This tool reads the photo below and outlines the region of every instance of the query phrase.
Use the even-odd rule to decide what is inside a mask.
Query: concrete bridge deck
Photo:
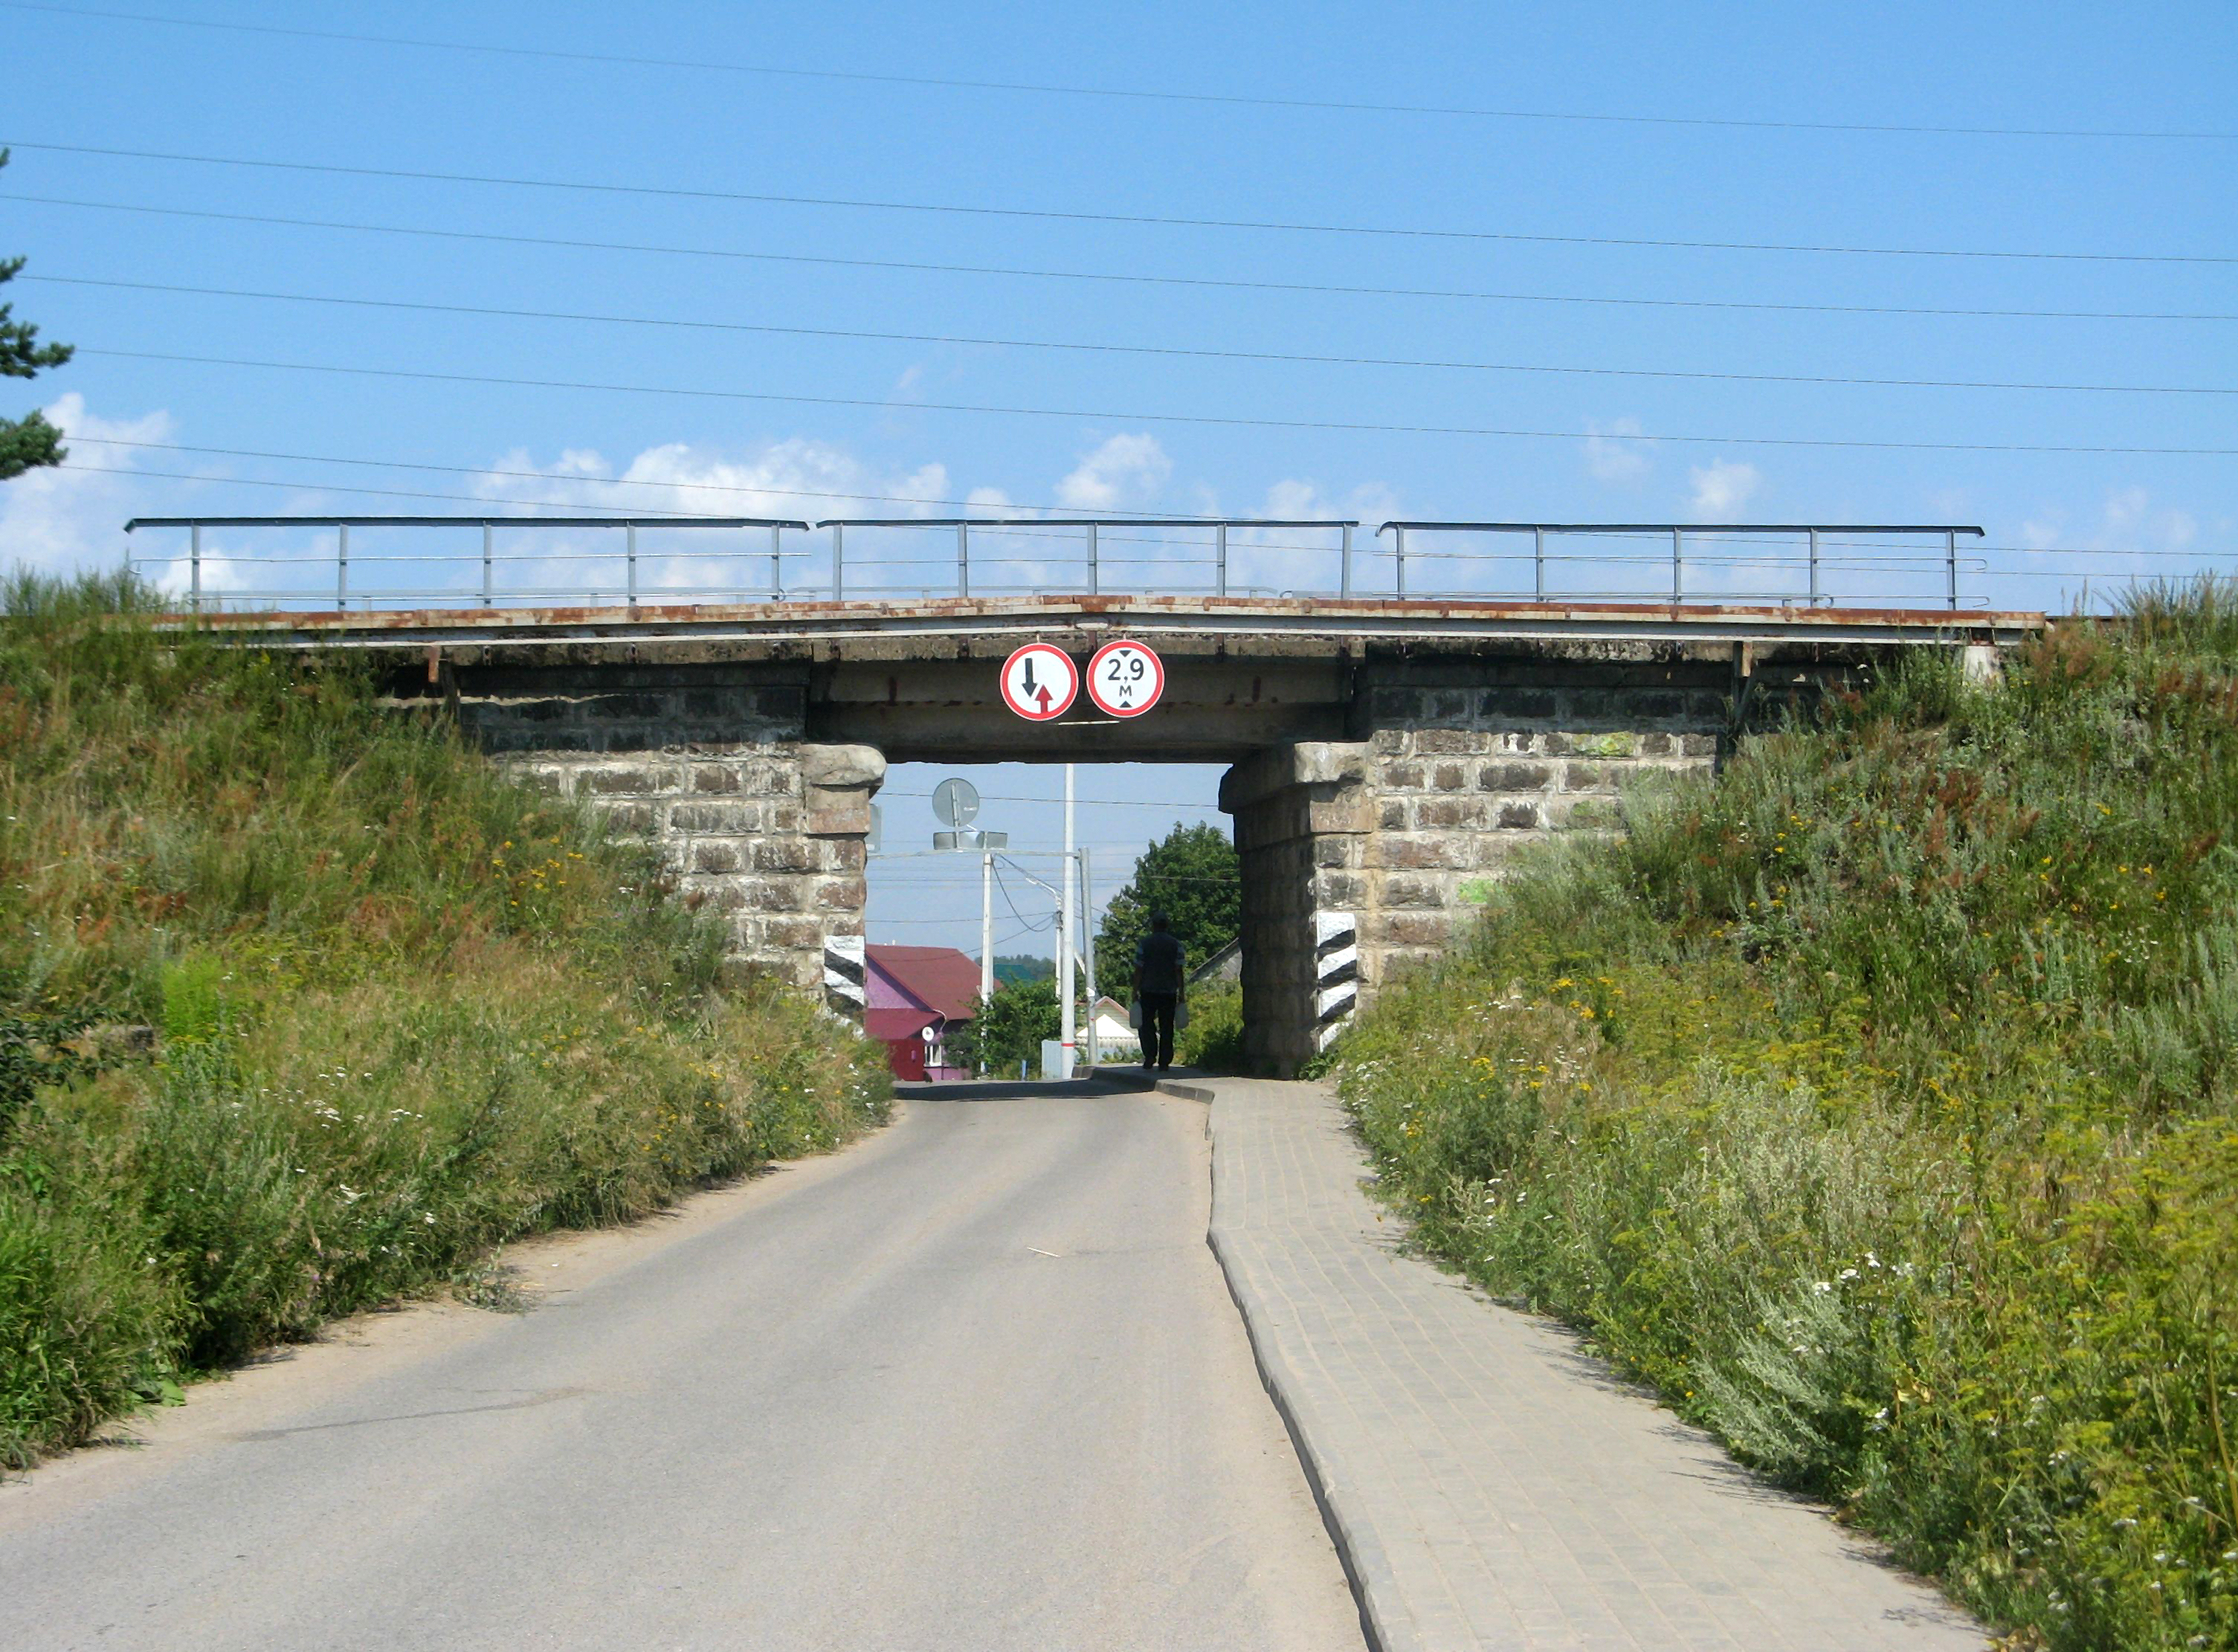
[[[985,640],[991,648],[1061,631],[1120,631],[1183,645],[1193,640],[1255,639],[1377,643],[1563,640],[1888,644],[2014,644],[2045,624],[2041,612],[1900,607],[1510,599],[1076,594],[835,601],[790,599],[766,603],[220,612],[173,618],[272,646],[301,648],[479,647],[514,651],[558,644],[727,646],[877,642],[906,650],[911,639]]]

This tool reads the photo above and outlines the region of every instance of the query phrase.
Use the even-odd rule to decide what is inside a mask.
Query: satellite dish
[[[933,807],[936,816],[942,825],[957,830],[969,827],[979,810],[980,801],[975,787],[970,782],[958,778],[949,778],[939,783],[933,794]]]

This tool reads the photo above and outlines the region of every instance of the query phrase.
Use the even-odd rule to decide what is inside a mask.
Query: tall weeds
[[[544,1227],[627,1220],[708,1180],[841,1141],[882,1115],[890,1092],[880,1060],[803,1005],[769,993],[718,989],[716,932],[663,899],[658,868],[567,809],[512,786],[440,724],[377,708],[368,677],[348,662],[297,663],[150,627],[143,593],[128,582],[16,580],[0,591],[0,1464],[80,1439],[124,1407],[176,1392],[177,1380],[348,1312],[460,1275],[504,1239]]]
[[[1718,777],[1632,798],[1626,837],[1554,853],[1502,889],[1466,955],[1388,994],[1341,1047],[1341,1087],[1426,1243],[1492,1288],[1570,1318],[1751,1463],[1826,1497],[2031,1644],[2076,1649],[2238,1646],[2238,594],[2210,583],[2149,593],[2117,623],[2057,625],[1986,687],[1925,658],[1742,750]]]

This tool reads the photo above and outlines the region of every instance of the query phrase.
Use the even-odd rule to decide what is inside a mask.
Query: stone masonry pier
[[[1367,738],[1268,750],[1229,770],[1220,794],[1245,863],[1243,976],[1247,1001],[1311,1004],[1312,1015],[1261,1015],[1247,1023],[1247,1048],[1258,1068],[1290,1073],[1327,1042],[1357,1003],[1398,970],[1444,955],[1520,850],[1568,831],[1607,829],[1618,824],[1624,792],[1711,765],[1733,729],[1730,664],[1599,659],[1540,662],[1527,674],[1465,660],[1433,659],[1367,692]]]

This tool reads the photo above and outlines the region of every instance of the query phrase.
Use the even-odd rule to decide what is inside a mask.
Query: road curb
[[[1209,1104],[1215,1100],[1215,1091],[1208,1085],[1175,1080],[1161,1080],[1155,1087],[1160,1091],[1186,1100]]]
[[[1285,1426],[1347,1579],[1370,1652],[1430,1652],[1401,1602],[1397,1577],[1373,1525],[1357,1511],[1347,1510],[1343,1478],[1327,1454],[1316,1446],[1305,1410],[1305,1383],[1270,1335],[1274,1306],[1262,1295],[1237,1251],[1241,1230],[1222,1196],[1220,1170],[1220,1112],[1216,1091],[1209,1085],[1162,1080],[1155,1087],[1181,1098],[1213,1104],[1207,1123],[1212,1146],[1212,1208],[1207,1239],[1243,1323],[1259,1376]]]

